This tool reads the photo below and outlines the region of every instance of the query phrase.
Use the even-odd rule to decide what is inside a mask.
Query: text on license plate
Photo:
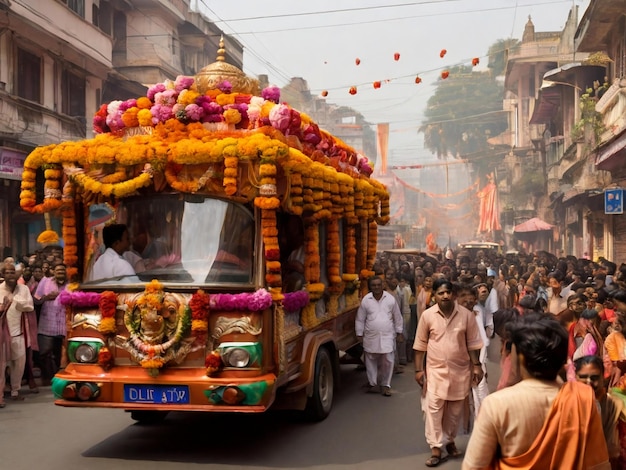
[[[124,402],[161,404],[189,404],[189,390],[187,385],[142,385],[124,384]]]

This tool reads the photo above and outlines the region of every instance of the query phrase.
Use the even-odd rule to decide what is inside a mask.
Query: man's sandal
[[[431,455],[431,457],[430,458],[426,460],[425,465],[428,467],[436,467],[442,463],[448,460],[448,456],[436,455]]]
[[[448,454],[450,458],[458,458],[462,456],[463,454],[462,452],[458,450],[454,442],[451,442],[446,445],[446,451]]]

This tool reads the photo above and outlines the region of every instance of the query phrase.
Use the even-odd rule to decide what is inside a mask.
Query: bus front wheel
[[[312,421],[320,421],[326,418],[330,413],[332,407],[334,394],[334,386],[335,382],[334,377],[333,363],[331,355],[327,349],[322,346],[317,353],[315,363],[315,372],[312,396],[308,398],[307,405],[305,411],[307,418]]]

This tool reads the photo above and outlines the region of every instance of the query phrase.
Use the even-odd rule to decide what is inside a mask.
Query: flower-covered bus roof
[[[323,219],[332,216],[375,219],[379,223],[386,223],[389,215],[387,191],[383,185],[370,177],[373,169],[367,159],[336,137],[322,130],[307,115],[279,102],[280,90],[275,87],[267,87],[260,96],[235,92],[225,79],[215,89],[199,92],[193,77],[180,76],[175,80],[157,84],[149,88],[146,96],[102,105],[94,117],[93,126],[97,134],[94,138],[38,147],[25,160],[20,199],[21,208],[32,213],[44,213],[60,208],[64,201],[74,201],[77,193],[85,201],[122,198],[137,194],[138,189],[153,185],[156,191],[169,187],[181,192],[219,195],[253,201],[260,208],[279,208],[298,215],[308,211]],[[45,180],[43,200],[37,201],[35,186],[37,169],[44,169]],[[277,194],[276,179],[280,174],[288,177],[289,189],[285,194]],[[254,184],[245,186],[241,180],[243,167]]]

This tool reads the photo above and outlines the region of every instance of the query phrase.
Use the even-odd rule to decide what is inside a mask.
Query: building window
[[[100,23],[99,16],[99,8],[96,4],[92,4],[92,24],[97,27],[99,27]]]
[[[68,7],[82,18],[86,17],[85,16],[85,1],[83,0],[62,0]]]
[[[109,3],[101,1],[99,5],[97,15],[97,25],[94,20],[94,25],[98,26],[101,31],[109,36],[113,35],[112,34],[113,13]],[[95,19],[95,13],[94,16]]]
[[[22,98],[39,103],[41,102],[41,79],[42,61],[40,57],[22,49],[18,48],[17,55],[17,74],[16,81],[17,95]]]
[[[67,115],[74,117],[80,117],[84,118],[86,114],[86,101],[85,97],[86,91],[85,79],[67,70],[64,69],[62,79],[62,112]]]

